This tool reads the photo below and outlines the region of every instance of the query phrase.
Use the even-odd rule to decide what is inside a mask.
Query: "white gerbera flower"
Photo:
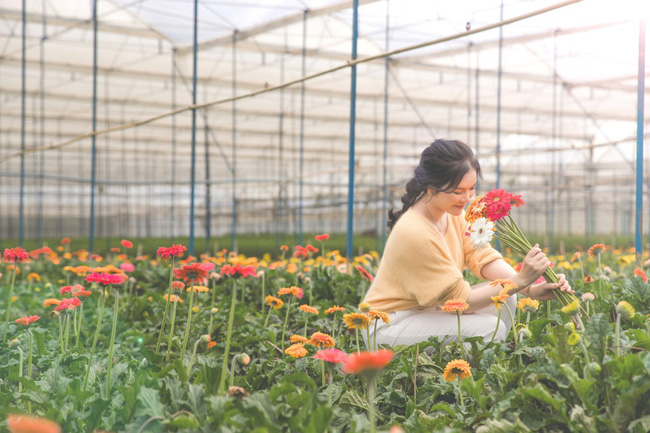
[[[484,246],[488,245],[493,238],[494,232],[494,222],[489,220],[485,217],[481,217],[476,220],[471,226],[470,231],[470,237],[472,241],[477,249],[483,248]]]

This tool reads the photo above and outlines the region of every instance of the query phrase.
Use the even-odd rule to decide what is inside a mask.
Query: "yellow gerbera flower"
[[[349,329],[358,329],[362,330],[367,328],[369,323],[369,318],[367,315],[360,313],[348,313],[343,316],[343,319]]]
[[[467,377],[472,377],[471,368],[469,364],[465,361],[461,359],[457,359],[451,361],[447,364],[444,372],[443,377],[445,381],[451,381],[455,380],[458,375],[460,380],[461,380]]]
[[[525,312],[530,313],[537,311],[539,307],[539,301],[531,298],[523,298],[518,302],[517,307],[521,310]]]

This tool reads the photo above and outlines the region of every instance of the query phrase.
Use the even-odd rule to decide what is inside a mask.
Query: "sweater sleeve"
[[[469,229],[469,224],[463,219],[462,223],[463,235],[463,250],[466,264],[470,269],[478,278],[485,279],[481,272],[483,267],[493,261],[498,259],[502,259],[502,255],[488,244],[479,250],[474,245],[470,237],[463,234]]]

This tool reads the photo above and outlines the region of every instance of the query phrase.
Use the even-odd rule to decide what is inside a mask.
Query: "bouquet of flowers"
[[[525,204],[520,195],[515,195],[499,188],[474,198],[465,213],[465,218],[470,225],[467,235],[470,236],[476,248],[481,248],[488,244],[494,238],[498,239],[511,248],[515,253],[525,256],[533,248],[531,244],[510,215],[510,211],[513,207],[519,207]],[[578,299],[572,294],[557,290],[555,294],[565,307]],[[543,275],[546,281],[555,283],[559,280],[557,274],[550,266]]]

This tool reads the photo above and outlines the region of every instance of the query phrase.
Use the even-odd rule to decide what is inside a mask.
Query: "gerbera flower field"
[[[644,432],[650,430],[650,289],[645,266],[636,267],[633,252],[598,244],[588,250],[552,256],[554,270],[566,274],[580,304],[563,306],[559,301],[537,301],[520,295],[516,311],[501,311],[514,325],[505,342],[466,337],[462,343],[434,339],[411,346],[383,347],[367,339],[368,331],[379,321],[390,321],[389,315],[359,302],[377,268],[379,255],[373,251],[348,261],[324,242],[318,249],[312,245],[288,247],[282,254],[247,257],[224,250],[190,257],[183,245],[161,245],[156,254],[136,256],[125,241],[120,249],[101,257],[67,249],[69,244],[26,251],[18,247],[5,250],[2,266],[0,317],[4,318],[0,367],[1,431],[126,432],[322,432],[541,431]],[[451,299],[445,307],[450,314],[464,314],[465,302]],[[497,296],[494,308],[509,309]],[[510,264],[517,266],[516,257],[505,255]],[[572,320],[580,313],[581,323]]]

